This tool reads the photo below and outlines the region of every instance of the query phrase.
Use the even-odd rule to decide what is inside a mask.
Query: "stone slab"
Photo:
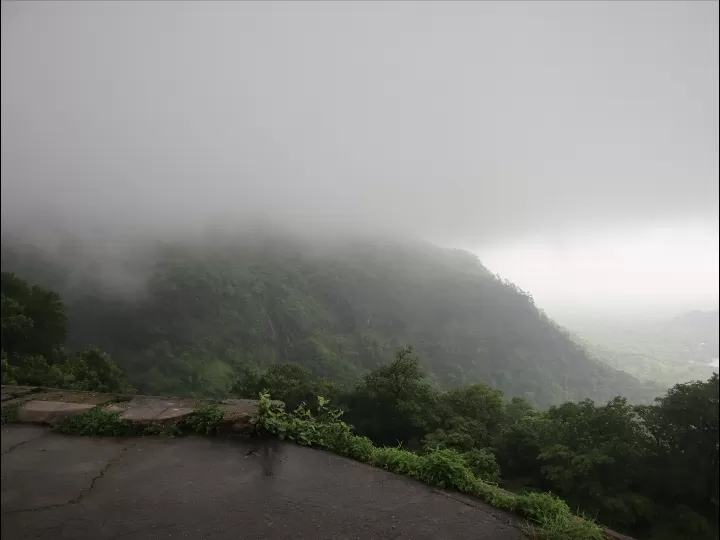
[[[257,400],[243,399],[225,399],[220,402],[219,407],[223,413],[223,418],[220,424],[221,431],[226,431],[232,433],[247,433],[253,430],[252,420],[256,417],[259,412],[259,403]]]
[[[104,393],[84,392],[77,392],[66,390],[46,390],[33,397],[36,400],[77,403],[100,405],[115,401],[119,399],[117,395]]]
[[[167,422],[171,422],[180,421],[194,412],[194,408],[184,407],[170,407],[164,411],[159,414],[153,421]]]
[[[35,392],[38,391],[38,387],[24,386],[17,386],[3,385],[1,391],[1,400],[2,402],[26,396]]]
[[[121,412],[121,419],[133,422],[151,422],[159,415],[167,409],[167,407],[157,406],[133,406]]]
[[[94,408],[93,404],[86,404],[33,400],[23,404],[18,412],[18,421],[22,422],[55,425],[72,416],[84,413]]]
[[[196,407],[196,403],[194,400],[182,399],[169,399],[141,396],[135,396],[130,401],[110,405],[107,409],[115,412],[119,412],[122,419],[136,423],[173,423],[178,422],[192,413]]]

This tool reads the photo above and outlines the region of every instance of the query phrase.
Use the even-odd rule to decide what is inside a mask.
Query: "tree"
[[[2,272],[2,313],[1,317],[2,375],[4,384],[22,384],[108,392],[131,391],[121,371],[108,355],[95,348],[90,348],[69,357],[63,348],[67,333],[67,322],[62,301],[57,293],[29,283],[10,273]]]
[[[643,482],[645,489],[655,498],[671,509],[676,519],[672,527],[677,528],[678,515],[690,516],[689,508],[695,514],[714,524],[718,524],[718,480],[719,418],[718,414],[719,398],[718,374],[716,373],[708,380],[676,385],[664,396],[657,399],[654,406],[640,408],[639,412],[644,418],[648,440]],[[680,522],[689,523],[689,519],[681,519]],[[654,471],[663,471],[660,476]]]
[[[439,419],[433,416],[437,413],[437,395],[424,380],[425,375],[419,364],[419,358],[412,355],[413,347],[406,347],[398,350],[394,361],[367,374],[351,393],[343,400],[349,410],[347,417],[360,434],[364,435],[381,444],[394,445],[400,443],[417,446],[430,425],[438,423]]]
[[[490,448],[494,446],[503,421],[504,408],[502,392],[492,388],[485,384],[480,383],[448,391],[440,398],[441,406],[446,410],[441,428],[426,438],[425,443],[430,445],[435,444],[445,447],[453,447],[461,451],[469,451],[475,448]]]
[[[640,420],[633,406],[628,405],[624,398],[616,398],[601,407],[588,400],[578,403],[568,403],[549,409],[541,436],[541,451],[539,458],[543,475],[559,494],[590,512],[599,515],[606,523],[630,525],[639,517],[649,520],[654,516],[654,505],[650,499],[640,494],[637,489],[637,473],[645,457],[641,444],[643,432]]]
[[[51,359],[54,350],[64,344],[67,336],[67,320],[59,294],[36,285],[32,286],[12,273],[2,272],[0,283],[0,299],[2,303],[1,330],[2,349],[7,353],[10,363],[17,355],[41,355]]]
[[[302,366],[292,363],[272,365],[264,374],[260,375],[256,370],[248,369],[244,370],[230,389],[231,393],[244,398],[256,399],[261,392],[268,392],[273,399],[283,401],[289,410],[294,409],[303,402],[312,410],[316,409],[318,404],[317,399],[319,395],[328,400],[334,400],[339,392],[337,385],[331,381],[321,378],[312,378],[309,370]]]
[[[74,389],[104,392],[119,392],[128,393],[132,391],[126,381],[122,372],[107,354],[94,347],[90,347],[77,353],[72,360],[63,366],[66,375],[67,385]]]

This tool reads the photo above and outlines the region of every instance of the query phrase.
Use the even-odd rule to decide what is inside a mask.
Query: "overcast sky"
[[[602,306],[617,298],[635,306],[718,305],[718,2],[348,2],[2,2],[2,225],[60,215],[85,228],[124,223],[151,229],[260,215],[292,224],[416,234],[442,244],[463,246],[480,254],[486,264],[534,294],[541,305]]]

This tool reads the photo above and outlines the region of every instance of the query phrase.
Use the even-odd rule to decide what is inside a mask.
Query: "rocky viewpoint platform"
[[[26,386],[10,386],[2,385],[2,408],[10,407],[17,408],[17,422],[55,426],[71,416],[84,413],[97,407],[102,407],[109,411],[118,413],[121,419],[134,424],[168,426],[180,423],[200,408],[209,405],[215,405],[221,409],[223,416],[219,429],[230,433],[244,433],[252,430],[251,420],[258,412],[258,400],[232,399],[214,400],[114,394],[90,392],[82,392]]]
[[[259,401],[242,399],[215,400],[82,392],[39,387],[2,385],[3,419],[6,408],[14,409],[13,421],[38,426],[4,425],[2,432],[2,537],[14,538],[131,539],[170,537],[197,538],[236,538],[240,529],[254,538],[355,538],[473,538],[525,539],[519,528],[523,520],[467,497],[432,488],[412,480],[320,451],[268,440],[207,438],[164,439],[160,438],[83,438],[62,436],[43,426],[56,426],[68,418],[101,407],[118,414],[120,419],[141,427],[169,427],[179,424],[203,407],[214,404],[224,412],[218,428],[219,433],[240,434],[252,432],[252,421],[259,411]],[[238,502],[218,513],[218,491],[223,499]],[[620,540],[633,539],[605,528],[605,538]],[[129,465],[121,465],[120,458],[129,452],[143,454],[127,458]],[[110,486],[95,486],[104,477]],[[194,495],[188,500],[188,485]]]

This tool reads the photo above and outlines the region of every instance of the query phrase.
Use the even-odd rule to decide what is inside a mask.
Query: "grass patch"
[[[59,432],[70,435],[93,436],[123,436],[136,435],[140,434],[141,430],[129,422],[122,420],[118,412],[112,412],[100,407],[96,407],[84,413],[67,418],[63,422],[59,424],[57,428]]]
[[[417,478],[420,476],[421,457],[407,450],[397,447],[383,447],[377,448],[373,447],[368,459],[363,461],[379,468]]]
[[[172,437],[186,433],[196,433],[204,435],[217,434],[219,425],[223,417],[223,413],[219,406],[213,404],[201,406],[183,421],[175,424],[155,423],[141,425],[126,421],[122,419],[119,412],[114,412],[101,407],[94,408],[84,413],[70,417],[57,426],[57,430],[64,434],[86,436],[110,436],[155,435]]]
[[[254,421],[255,433],[272,435],[304,445],[319,447],[392,472],[415,478],[428,484],[469,494],[495,507],[521,515],[530,521],[523,531],[533,538],[540,540],[599,540],[603,538],[602,529],[590,520],[573,514],[565,502],[549,493],[532,493],[519,495],[506,491],[487,480],[496,478],[494,460],[485,451],[463,454],[451,449],[437,449],[421,455],[399,447],[375,447],[370,440],[353,434],[352,427],[341,420],[342,412],[330,409],[326,400],[319,398],[318,412],[314,416],[302,405],[290,414],[281,406],[272,403],[267,393],[261,393],[259,415]]]
[[[484,482],[483,480],[477,479],[474,484],[471,494],[481,500],[495,507],[518,514],[518,508],[519,496],[492,484]]]
[[[220,422],[222,421],[224,414],[221,408],[214,403],[209,405],[202,405],[182,422],[180,429],[204,435],[217,434],[219,429]]]

